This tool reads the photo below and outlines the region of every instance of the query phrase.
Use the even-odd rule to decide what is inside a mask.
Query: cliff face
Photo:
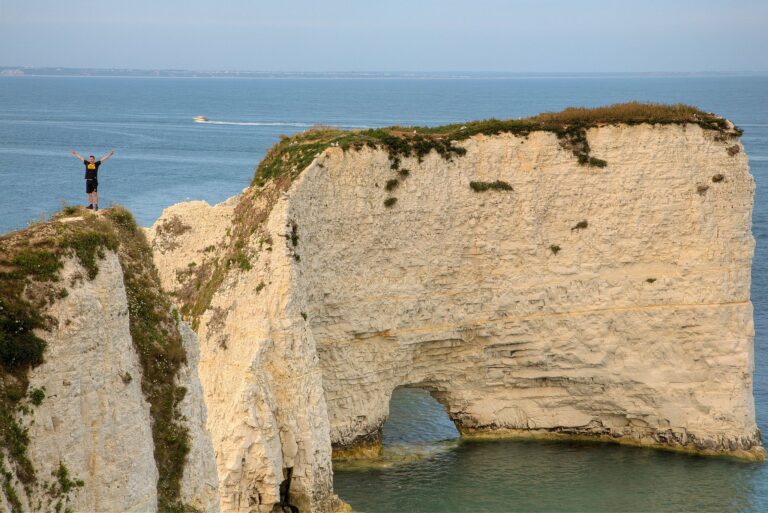
[[[197,337],[182,321],[171,329],[181,331],[178,373],[172,375],[163,349],[166,342],[152,332],[147,340],[155,349],[150,356],[168,370],[167,378],[148,377],[149,369],[141,354],[147,347],[137,345],[137,331],[143,315],[157,327],[157,316],[172,317],[166,303],[155,303],[152,260],[140,260],[142,248],[148,249],[130,217],[111,217],[123,210],[111,209],[98,216],[81,211],[0,239],[3,254],[0,260],[1,310],[14,309],[6,284],[28,271],[24,286],[16,287],[20,299],[33,303],[46,323],[33,332],[45,343],[41,362],[24,374],[10,356],[13,340],[5,323],[0,337],[2,358],[2,446],[5,483],[0,499],[0,511],[149,512],[185,505],[207,512],[219,511],[218,485],[211,440],[205,428],[206,412],[197,371]],[[164,399],[176,404],[177,413],[172,425],[159,430],[159,424],[168,421],[160,412]],[[181,444],[182,461],[168,462],[169,448]],[[171,385],[178,398],[163,398],[159,392]],[[159,471],[178,470],[180,475],[163,479]],[[27,397],[10,397],[18,388],[27,388]],[[175,439],[165,436],[159,446],[157,433],[174,433]],[[27,330],[17,314],[18,334]],[[168,485],[180,488],[175,494]],[[47,296],[42,306],[36,301]]]
[[[560,433],[602,435],[631,442],[667,444],[700,450],[749,451],[759,445],[751,388],[753,327],[749,290],[753,240],[749,229],[754,186],[743,151],[731,156],[723,145],[697,126],[640,127],[612,126],[588,131],[591,153],[608,162],[607,168],[579,167],[551,134],[536,133],[526,138],[504,135],[469,140],[465,156],[448,163],[434,154],[421,162],[403,161],[411,173],[388,195],[380,188],[392,174],[386,154],[369,150],[346,155],[331,151],[296,184],[291,196],[290,221],[299,226],[301,259],[297,287],[318,348],[331,423],[331,441],[342,447],[375,435],[386,418],[391,390],[400,385],[419,385],[431,391],[442,402],[462,432]],[[473,191],[470,181],[510,183],[514,190]],[[382,204],[387,195],[398,199],[390,209]]]
[[[693,451],[763,458],[752,398],[753,332],[749,285],[754,242],[750,232],[753,183],[742,147],[734,137],[686,123],[659,125],[609,124],[588,129],[579,141],[550,131],[477,135],[420,156],[364,145],[313,152],[303,172],[264,181],[228,203],[213,208],[198,202],[169,207],[149,233],[164,287],[178,295],[186,315],[195,320],[201,343],[201,375],[221,483],[222,509],[229,511],[266,511],[283,499],[317,512],[339,507],[331,487],[331,444],[342,455],[377,446],[393,389],[402,385],[423,386],[443,404],[464,436],[586,436]],[[281,499],[280,484],[291,482],[291,494]]]
[[[273,188],[254,200],[253,213],[271,209],[271,215],[253,232],[248,263],[228,261],[224,265],[231,270],[215,293],[197,328],[201,342],[200,373],[209,413],[208,424],[216,451],[222,511],[269,512],[277,502],[291,502],[303,511],[330,511],[342,506],[332,492],[330,431],[315,343],[308,324],[301,316],[293,294],[297,271],[282,236],[286,222],[287,201]],[[188,279],[190,269],[199,266],[214,254],[235,214],[233,201],[212,208],[200,201],[169,208],[149,232],[165,288],[179,292],[181,280]],[[280,495],[289,482],[291,499]]]

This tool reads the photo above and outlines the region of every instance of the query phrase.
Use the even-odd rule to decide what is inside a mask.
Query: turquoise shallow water
[[[238,192],[249,183],[255,165],[281,133],[290,134],[317,123],[353,127],[405,124],[433,125],[489,117],[518,117],[575,105],[597,105],[632,99],[691,103],[726,116],[745,129],[744,142],[757,183],[753,228],[757,243],[753,269],[752,299],[755,306],[755,395],[758,423],[764,433],[768,431],[768,178],[768,77],[595,77],[452,80],[373,79],[369,80],[274,80],[0,77],[0,232],[25,226],[29,221],[58,209],[62,201],[75,203],[83,201],[82,165],[67,153],[70,149],[99,156],[114,148],[117,153],[100,171],[101,203],[119,202],[129,207],[144,226],[152,223],[166,206],[189,198],[218,202]],[[387,467],[336,471],[336,491],[359,511],[386,512],[621,511],[768,511],[768,466],[631,448],[579,443],[525,442],[441,442],[456,435],[436,404],[421,392],[403,391],[394,400],[392,421],[384,436],[394,460],[416,453],[414,461]],[[222,124],[194,124],[191,118],[200,114]]]
[[[459,441],[452,425],[438,403],[422,390],[401,389],[396,391],[391,402],[391,420],[384,427],[384,460],[393,462],[387,466],[337,468],[335,478],[336,491],[360,512],[463,512],[486,513],[512,512],[690,512],[765,511],[765,472],[762,464],[684,455],[654,450],[585,442],[530,441]],[[410,462],[405,454],[416,455]]]

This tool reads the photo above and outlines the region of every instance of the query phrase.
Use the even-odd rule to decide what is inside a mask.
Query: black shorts
[[[97,192],[98,184],[98,180],[96,179],[86,179],[86,193],[89,194],[95,192]]]

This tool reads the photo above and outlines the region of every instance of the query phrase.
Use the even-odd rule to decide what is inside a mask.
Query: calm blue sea
[[[509,118],[572,106],[593,106],[628,100],[684,102],[727,116],[746,131],[743,140],[757,184],[753,229],[758,244],[753,265],[752,298],[755,306],[756,346],[755,396],[759,426],[768,434],[768,203],[768,77],[685,77],[591,76],[565,77],[446,80],[442,79],[273,79],[266,80],[38,77],[0,78],[0,233],[23,226],[60,208],[62,202],[76,204],[85,201],[82,165],[67,152],[71,149],[98,157],[113,149],[117,154],[100,169],[101,206],[117,201],[131,209],[143,225],[150,225],[166,206],[189,198],[218,202],[246,188],[258,161],[281,134],[290,134],[318,124],[346,127],[369,127],[402,124],[433,125],[488,117]],[[393,457],[407,462],[374,468],[337,469],[335,480],[338,493],[359,511],[375,512],[648,511],[768,511],[768,465],[681,455],[648,450],[582,443],[504,442],[439,442],[456,436],[439,407],[422,391],[402,390],[392,400],[392,422],[385,427],[385,439]],[[191,120],[199,114],[219,123],[197,124]]]

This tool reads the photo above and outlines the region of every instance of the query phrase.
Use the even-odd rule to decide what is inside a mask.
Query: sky
[[[0,66],[276,71],[360,71],[581,72],[629,72],[768,71],[768,0],[375,0],[217,0],[0,0]]]

